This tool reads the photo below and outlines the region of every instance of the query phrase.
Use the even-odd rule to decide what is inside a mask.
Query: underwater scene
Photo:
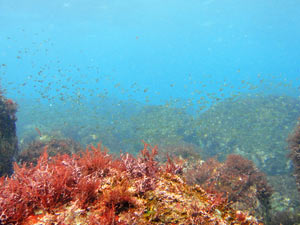
[[[296,0],[243,1],[239,0],[61,0],[8,0],[0,0],[0,224],[87,224],[110,225],[185,224],[189,225],[206,224],[256,224],[285,225],[300,224],[300,2]]]

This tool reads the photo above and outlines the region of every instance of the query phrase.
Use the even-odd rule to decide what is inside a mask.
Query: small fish
[[[35,127],[35,129],[41,138],[42,135],[41,132],[39,128]]]

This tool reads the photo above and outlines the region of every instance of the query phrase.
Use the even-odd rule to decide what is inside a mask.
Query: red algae
[[[198,184],[208,192],[217,195],[226,196],[226,197],[230,203],[231,207],[237,210],[247,210],[258,217],[266,217],[270,206],[270,198],[273,191],[271,187],[267,182],[266,175],[261,172],[257,169],[252,161],[246,159],[239,155],[229,155],[224,163],[218,162],[216,159],[212,158],[201,164],[194,165],[186,172],[187,180],[190,185],[194,184]],[[242,219],[242,216],[237,217]]]
[[[106,225],[117,224],[121,225],[128,224],[259,224],[256,219],[248,215],[247,212],[237,211],[231,208],[226,197],[216,194],[208,193],[198,185],[187,185],[182,173],[182,164],[173,161],[169,158],[165,165],[159,164],[155,159],[159,148],[144,143],[144,148],[137,158],[127,153],[118,158],[112,157],[105,148],[100,145],[96,147],[90,146],[82,153],[70,155],[59,155],[49,158],[46,151],[40,157],[36,166],[30,165],[15,165],[15,171],[11,178],[6,177],[0,179],[0,224],[97,224]]]

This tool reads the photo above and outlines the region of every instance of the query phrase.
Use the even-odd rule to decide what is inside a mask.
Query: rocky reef
[[[266,222],[270,219],[269,212],[271,208],[270,202],[270,198],[273,192],[272,187],[268,184],[266,175],[258,170],[252,161],[246,159],[239,155],[228,155],[228,156],[225,162],[218,162],[215,158],[211,158],[202,163],[191,163],[188,167],[186,174],[187,182],[190,184],[198,184],[206,191],[209,193],[217,193],[227,197],[228,201],[231,202],[231,207],[237,210],[246,210],[256,217]]]
[[[144,147],[137,157],[126,153],[117,158],[109,154],[107,150],[100,145],[96,147],[90,146],[80,153],[70,155],[66,154],[49,157],[47,153],[47,147],[45,147],[44,152],[38,160],[37,165],[22,165],[14,164],[14,174],[10,177],[1,177],[0,182],[0,224],[101,224],[105,225],[112,224],[260,224],[257,220],[245,211],[236,210],[231,207],[227,198],[217,193],[209,193],[197,185],[188,185],[184,179],[183,164],[179,161],[168,158],[167,162],[161,164],[155,159],[159,149],[144,142]]]
[[[12,162],[14,158],[17,153],[18,149],[17,145],[16,128],[15,121],[16,123],[16,118],[15,114],[17,110],[17,105],[10,99],[4,97],[0,86],[0,176],[6,175],[12,173]]]
[[[298,188],[298,191],[300,191],[300,117],[298,123],[296,126],[293,132],[294,133],[291,133],[288,139],[289,151],[290,151],[289,156],[291,159],[293,163],[294,169],[294,174]]]
[[[36,165],[39,158],[43,153],[44,149],[47,148],[47,152],[50,157],[54,156],[58,154],[67,154],[72,155],[70,154],[78,152],[82,149],[81,148],[80,144],[71,139],[59,139],[53,138],[49,140],[35,140],[28,144],[29,145],[18,154],[17,159],[18,163],[32,163]]]
[[[246,96],[236,99],[227,99],[214,105],[196,119],[194,125],[197,138],[195,143],[204,151],[205,155],[201,155],[206,158],[217,156],[219,159],[224,160],[230,154],[238,154],[253,161],[258,168],[269,175],[290,174],[290,168],[284,149],[286,148],[286,139],[291,129],[295,126],[295,122],[299,116],[300,108],[300,104],[298,99],[287,96],[267,96],[259,95],[255,96]]]

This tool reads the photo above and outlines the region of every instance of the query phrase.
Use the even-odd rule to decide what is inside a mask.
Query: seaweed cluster
[[[69,155],[59,155],[49,158],[46,150],[38,160],[37,165],[21,166],[14,164],[15,173],[10,177],[1,177],[0,182],[0,224],[7,224],[91,224],[213,224],[259,224],[256,219],[244,212],[231,208],[226,197],[205,191],[197,185],[189,186],[183,178],[181,165],[175,163],[169,158],[165,164],[159,164],[155,159],[158,152],[157,148],[144,143],[144,148],[137,158],[127,153],[123,154],[119,158],[115,158],[104,148],[100,145],[97,147],[89,146],[85,152]]]
[[[2,93],[0,89],[0,177],[6,174],[10,174],[12,171],[12,162],[18,150],[17,143],[16,131],[16,127],[15,122],[16,122],[16,118],[15,114],[17,110],[17,104],[10,99],[5,98]]]
[[[266,176],[256,168],[252,161],[246,159],[239,155],[229,155],[224,163],[218,162],[215,158],[211,158],[201,164],[190,165],[186,173],[187,180],[189,184],[198,184],[210,193],[217,193],[227,197],[232,207],[238,210],[247,210],[258,218],[268,220],[270,207],[270,198],[273,191],[271,187],[267,182]]]
[[[268,176],[268,182],[273,186],[274,192],[271,198],[271,203],[272,207],[270,211],[270,221],[268,224],[273,225],[288,224],[286,225],[293,224],[300,224],[300,217],[299,213],[300,207],[300,201],[299,194],[297,188],[296,182],[293,176],[282,176],[284,175],[278,176]]]
[[[160,150],[157,159],[162,162],[166,162],[168,160],[168,156],[172,157],[173,158],[178,158],[187,162],[193,161],[194,162],[198,160],[202,160],[202,158],[200,152],[202,153],[202,150],[197,147],[196,145],[188,143],[182,141],[177,144],[167,145],[162,144],[158,146],[160,146]]]
[[[189,133],[192,132],[189,125],[191,118],[184,109],[169,106],[169,107],[162,105],[155,106],[155,105],[141,107],[143,108],[131,118],[134,130],[137,131],[137,136],[135,140],[144,140],[148,143],[153,144],[176,145],[180,144]]]
[[[293,163],[294,169],[294,174],[298,188],[299,193],[300,191],[300,119],[299,117],[299,121],[294,130],[293,133],[291,133],[287,141],[288,141],[289,150],[290,150],[289,156]]]
[[[263,171],[269,175],[282,174],[289,174],[289,169],[284,149],[286,148],[286,139],[290,131],[294,126],[296,120],[299,116],[300,107],[299,100],[295,98],[287,96],[267,96],[260,95],[256,96],[247,96],[236,99],[227,99],[213,106],[196,119],[194,125],[196,134],[199,138],[196,140],[198,146],[204,150],[205,155],[201,155],[206,158],[216,156],[223,161],[228,154],[239,154],[251,160]]]
[[[25,163],[23,162],[36,164],[39,158],[42,154],[46,146],[47,152],[50,157],[59,154],[67,154],[72,155],[70,154],[78,152],[82,149],[81,148],[80,144],[71,139],[54,139],[56,138],[49,140],[46,141],[36,140],[32,142],[24,149],[19,153],[17,157],[17,161],[20,163]]]
[[[286,139],[296,120],[299,116],[300,106],[298,99],[288,96],[271,96],[257,95],[253,96],[243,96],[233,99],[227,99],[220,101],[198,114],[193,114],[187,109],[175,103],[163,105],[145,105],[141,103],[132,104],[125,101],[117,108],[112,108],[109,103],[105,104],[97,101],[97,111],[87,103],[89,107],[84,107],[77,111],[67,109],[72,108],[69,103],[53,105],[50,112],[48,105],[41,105],[37,108],[31,108],[32,102],[22,103],[22,111],[18,115],[19,121],[18,128],[20,143],[24,142],[28,143],[37,136],[35,129],[36,125],[41,128],[42,132],[51,134],[51,130],[60,130],[60,136],[73,139],[85,146],[90,143],[95,144],[100,141],[112,151],[119,153],[119,149],[136,154],[142,146],[140,140],[144,140],[148,143],[163,146],[177,146],[185,143],[194,145],[196,150],[202,149],[201,156],[205,159],[215,156],[222,160],[229,154],[239,154],[251,160],[263,171],[269,175],[282,174],[289,174],[290,170],[289,164],[285,156]],[[34,123],[29,119],[34,117]],[[111,102],[117,101],[112,98]]]

